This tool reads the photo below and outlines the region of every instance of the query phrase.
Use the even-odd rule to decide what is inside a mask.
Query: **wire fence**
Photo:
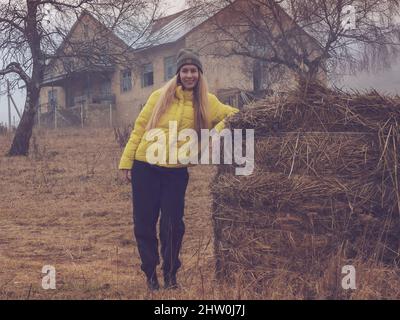
[[[82,128],[89,126],[93,123],[93,118],[98,117],[101,113],[102,123],[104,125],[108,125],[109,127],[113,127],[115,120],[115,104],[110,103],[109,105],[89,105],[82,103],[78,105],[66,108],[61,106],[60,106],[47,103],[39,105],[37,115],[36,124],[39,128],[44,127],[57,129],[64,126],[79,126]]]

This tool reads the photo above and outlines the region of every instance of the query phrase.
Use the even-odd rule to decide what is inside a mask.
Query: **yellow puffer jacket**
[[[147,141],[144,137],[146,132],[145,128],[152,114],[155,105],[160,95],[161,89],[153,92],[137,118],[129,140],[125,148],[120,161],[119,169],[131,169],[135,159],[141,161],[147,162],[146,157],[146,150],[155,141]],[[172,104],[164,115],[160,119],[157,128],[162,130],[165,134],[167,139],[166,148],[166,155],[167,159],[166,164],[158,164],[164,167],[183,167],[188,166],[178,162],[177,164],[170,164],[168,160],[169,154],[168,146],[169,126],[169,121],[177,121],[177,131],[179,132],[184,129],[193,129],[194,127],[193,92],[184,90],[179,85],[176,90],[175,98]],[[209,101],[211,125],[219,132],[225,127],[224,119],[229,116],[239,111],[239,110],[230,106],[221,103],[215,95],[209,94]],[[186,142],[180,140],[177,145],[177,149]]]

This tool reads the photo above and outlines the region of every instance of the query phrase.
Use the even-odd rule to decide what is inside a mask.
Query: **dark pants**
[[[186,189],[189,177],[187,168],[165,168],[153,165],[148,163],[135,160],[132,169],[132,185],[134,220],[134,231],[140,256],[142,263],[141,268],[149,278],[154,274],[156,267],[160,262],[156,229],[157,222],[161,211],[160,226],[161,254],[163,259],[163,263],[162,267],[164,275],[168,275],[175,274],[181,265],[179,258],[179,254],[185,229],[183,220],[184,210],[184,202]]]

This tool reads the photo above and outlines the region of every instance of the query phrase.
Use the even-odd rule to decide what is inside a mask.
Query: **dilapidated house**
[[[200,7],[194,7],[159,19],[154,22],[148,36],[134,45],[129,45],[118,37],[88,12],[84,12],[77,20],[66,39],[60,47],[59,52],[75,52],[72,43],[79,43],[79,51],[87,43],[96,43],[95,49],[88,49],[86,56],[94,61],[65,56],[59,59],[52,59],[48,65],[42,88],[40,101],[42,117],[47,114],[49,119],[57,121],[54,113],[56,108],[60,121],[67,123],[109,125],[122,125],[131,124],[136,118],[151,92],[159,88],[175,74],[176,56],[179,50],[185,47],[194,48],[200,52],[204,68],[204,73],[208,81],[210,91],[218,96],[223,102],[240,107],[250,94],[261,95],[271,91],[271,83],[261,64],[246,57],[230,55],[226,56],[216,54],[216,48],[226,45],[221,39],[213,21],[217,17],[222,21],[232,21],[232,12],[225,8],[213,12],[206,12]],[[294,82],[295,78],[291,72],[285,71],[286,76],[282,77],[285,87]],[[275,91],[282,90],[275,86]],[[118,56],[118,59],[110,58]]]

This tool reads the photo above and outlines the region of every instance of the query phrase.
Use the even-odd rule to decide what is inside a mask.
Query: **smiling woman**
[[[121,158],[119,169],[124,170],[127,178],[132,183],[134,219],[134,232],[142,263],[141,267],[146,275],[148,288],[152,290],[160,289],[156,273],[156,268],[160,260],[158,250],[158,241],[156,233],[156,226],[161,210],[160,227],[161,253],[163,260],[163,271],[165,288],[177,288],[176,274],[181,265],[179,254],[185,229],[183,220],[185,203],[185,195],[189,177],[187,162],[179,162],[178,151],[185,141],[178,141],[170,136],[171,123],[175,124],[175,136],[186,129],[194,129],[195,133],[199,134],[201,129],[208,129],[215,128],[218,132],[223,129],[225,118],[237,112],[238,110],[222,103],[213,95],[209,93],[207,83],[203,73],[203,67],[198,53],[189,49],[182,49],[178,54],[176,65],[176,75],[163,87],[152,94],[136,120],[132,133]],[[148,149],[152,147],[152,142],[147,140],[145,134],[155,129],[163,133],[168,140],[164,145],[164,149],[159,151],[166,155],[165,161],[155,163],[147,159]],[[176,145],[169,147],[172,140],[176,141]]]
[[[196,86],[199,79],[199,70],[197,66],[195,65],[184,65],[180,70],[180,78],[184,87],[188,90],[192,90]]]

